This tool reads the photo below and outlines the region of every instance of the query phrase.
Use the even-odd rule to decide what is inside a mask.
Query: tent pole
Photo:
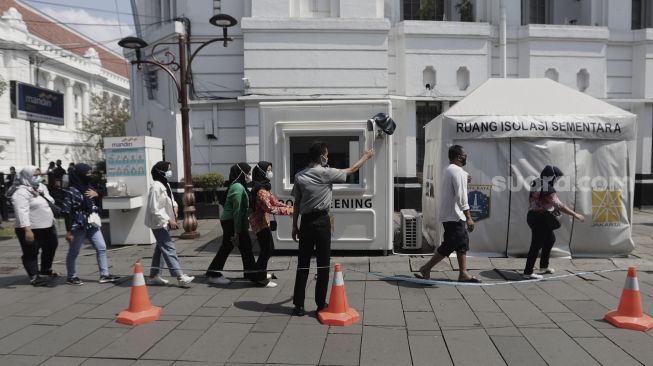
[[[500,72],[500,78],[507,78],[507,43],[506,39],[507,37],[506,32],[507,24],[505,3],[504,0],[500,0],[500,30],[499,34],[500,64],[501,69]]]

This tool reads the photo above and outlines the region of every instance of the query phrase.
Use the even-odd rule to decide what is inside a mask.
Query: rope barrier
[[[345,268],[346,271],[369,275],[392,281],[398,281],[435,286],[469,286],[484,287],[504,285],[523,284],[527,283],[542,282],[558,280],[566,278],[594,274],[624,271],[628,269],[617,268],[619,269],[609,269],[590,271],[586,271],[548,277],[541,279],[528,279],[493,282],[482,282],[478,283],[470,282],[460,282],[453,280],[441,280],[421,279],[413,277],[392,275],[376,272],[372,272]],[[241,273],[247,274],[252,273],[293,271],[300,270],[314,270],[327,268],[331,268],[331,265],[327,266],[319,266],[311,267],[256,270],[209,270],[184,268],[178,269],[184,271],[191,271]],[[151,267],[143,266],[146,268],[163,270],[170,269],[169,267]]]

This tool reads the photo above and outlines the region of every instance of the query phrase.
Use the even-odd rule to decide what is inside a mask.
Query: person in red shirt
[[[293,214],[293,208],[278,200],[271,192],[271,181],[273,177],[272,164],[266,161],[260,161],[254,167],[252,173],[252,178],[253,184],[251,198],[251,213],[249,217],[250,225],[257,237],[260,248],[260,253],[256,265],[256,269],[265,272],[265,280],[259,281],[261,285],[270,288],[278,286],[275,282],[271,281],[272,275],[267,274],[267,264],[274,246],[273,238],[271,232],[276,230],[276,220],[270,221],[270,215],[284,215],[289,216]]]
[[[563,203],[558,197],[554,186],[557,180],[564,175],[558,167],[547,165],[542,171],[539,178],[533,181],[530,188],[529,197],[529,208],[527,216],[527,222],[532,232],[531,243],[523,275],[525,279],[542,279],[543,275],[533,273],[533,269],[539,253],[541,250],[540,263],[540,271],[545,274],[554,274],[554,269],[549,266],[549,261],[550,253],[556,241],[554,231],[560,227],[559,217],[561,213],[569,215],[584,223],[584,216],[574,211]]]

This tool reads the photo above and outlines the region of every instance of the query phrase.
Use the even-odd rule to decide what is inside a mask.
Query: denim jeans
[[[150,276],[156,276],[161,272],[160,267],[162,256],[172,276],[179,277],[183,274],[179,260],[176,251],[176,249],[173,243],[168,228],[159,228],[157,229],[152,229],[154,235],[156,239],[156,244],[152,260],[150,272]]]
[[[97,261],[101,277],[103,276],[109,275],[107,254],[106,253],[106,244],[99,228],[82,229],[73,230],[73,239],[70,244],[68,253],[66,259],[67,274],[68,278],[77,277],[75,266],[76,259],[79,254],[82,245],[85,239],[88,239],[95,249]]]

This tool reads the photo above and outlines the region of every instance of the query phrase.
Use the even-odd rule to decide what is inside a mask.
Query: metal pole
[[[500,56],[500,74],[501,78],[507,78],[507,37],[506,33],[507,31],[507,27],[506,10],[504,0],[501,0],[500,3],[500,38],[499,42]]]
[[[192,239],[197,238],[201,235],[196,230],[198,225],[195,215],[195,198],[193,190],[190,142],[190,128],[187,83],[187,70],[189,66],[186,53],[186,35],[179,35],[179,42],[180,72],[180,93],[179,97],[181,106],[182,137],[183,149],[184,179],[184,193],[183,197],[184,211],[183,227],[184,233],[180,236],[184,239]]]
[[[41,133],[40,126],[40,122],[37,122],[37,128],[38,134],[37,132],[38,144],[37,152],[38,154],[38,167],[40,168],[42,167],[41,156],[41,140],[40,131]]]
[[[35,153],[36,148],[34,122],[30,121],[30,149],[31,161],[31,165],[35,166],[36,164],[36,151]]]

